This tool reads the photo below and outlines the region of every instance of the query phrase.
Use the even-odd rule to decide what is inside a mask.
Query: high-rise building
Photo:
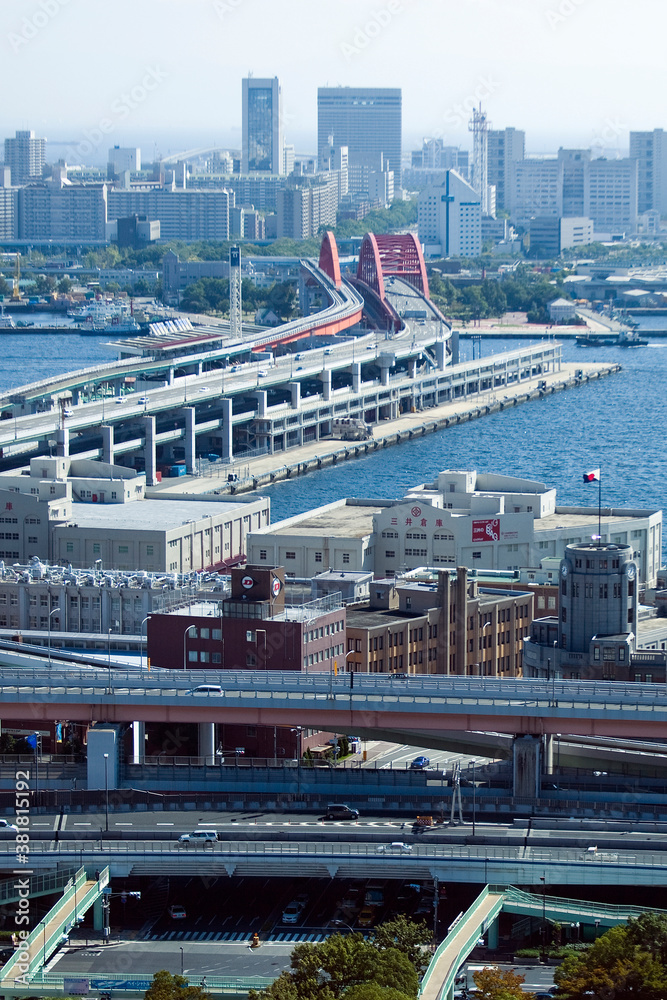
[[[14,138],[6,138],[4,146],[5,165],[11,169],[11,181],[14,186],[21,185],[36,179],[41,179],[45,160],[46,139],[36,137],[34,131],[17,131]]]
[[[490,129],[487,134],[487,162],[488,184],[496,187],[496,209],[509,209],[509,193],[511,182],[511,163],[525,159],[525,132],[514,128],[507,128],[503,130]]]
[[[348,146],[351,192],[356,193],[352,185],[353,177],[367,177],[367,171],[388,169],[393,171],[396,186],[401,187],[402,128],[402,97],[400,89],[335,87],[318,89],[318,150],[325,148],[332,135],[336,146]],[[354,171],[356,167],[365,168],[361,173]]]
[[[661,215],[667,214],[667,134],[661,129],[655,129],[650,132],[630,132],[630,158],[636,160],[638,165],[638,210],[640,214],[653,210],[659,211]]]
[[[448,170],[443,185],[426,187],[420,194],[418,201],[418,235],[427,255],[475,257],[481,253],[481,225],[482,215],[480,198],[470,185],[453,170]]]
[[[137,147],[123,147],[115,146],[109,150],[108,157],[108,174],[112,178],[127,171],[133,172],[137,172],[141,170],[141,150]]]
[[[19,190],[19,217],[18,234],[20,239],[80,241],[91,241],[104,242],[106,238],[107,208],[107,186],[103,184],[69,184],[61,179],[47,182],[30,183]]]
[[[242,173],[261,172],[277,175],[284,175],[285,167],[282,104],[282,95],[278,78],[259,78],[249,77],[242,80]]]

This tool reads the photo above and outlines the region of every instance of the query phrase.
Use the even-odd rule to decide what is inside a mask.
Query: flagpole
[[[598,491],[598,527],[599,545],[602,546],[601,525],[601,485],[602,471],[600,468],[600,473],[598,481],[599,488]]]

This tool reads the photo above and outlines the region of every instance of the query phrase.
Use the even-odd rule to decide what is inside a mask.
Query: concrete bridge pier
[[[297,410],[300,408],[301,400],[301,395],[300,391],[301,387],[300,382],[290,382],[289,386],[291,394],[291,408]]]
[[[152,486],[156,485],[156,468],[157,464],[156,449],[156,421],[154,416],[147,415],[142,418],[144,426],[145,434],[144,457],[145,464],[146,486]]]
[[[185,436],[184,440],[186,469],[188,474],[193,474],[195,470],[196,444],[195,427],[195,407],[184,407],[182,411],[185,421]]]
[[[452,330],[451,337],[451,364],[456,365],[460,363],[459,336],[459,330]]]
[[[233,457],[232,430],[232,402],[231,398],[224,398],[221,400],[222,410],[221,433],[221,449],[223,461],[229,462]]]
[[[352,383],[352,391],[355,393],[359,393],[361,386],[361,362],[354,362],[351,367]]]
[[[499,936],[498,917],[489,925],[487,932],[487,946],[488,950],[494,951],[498,949],[499,943]]]
[[[198,723],[199,749],[199,758],[206,758],[206,764],[215,764],[215,723]]]
[[[102,425],[101,429],[102,435],[102,461],[107,464],[113,465],[115,462],[114,437],[114,429],[113,425]]]
[[[408,378],[414,379],[416,375],[416,359],[413,358],[408,360],[407,365]]]
[[[438,340],[435,344],[435,354],[437,367],[439,371],[444,371],[447,365],[447,359],[446,342],[443,340]],[[457,337],[457,351],[458,349],[458,335]]]
[[[70,452],[69,445],[69,430],[65,427],[56,430],[54,436],[56,443],[56,453],[57,457],[69,457]]]
[[[141,721],[134,721],[132,724],[132,762],[136,764],[140,764],[144,763],[145,749],[145,723]]]
[[[513,745],[513,796],[531,799],[535,799],[539,796],[541,768],[542,738],[538,736],[523,735],[515,737]]]
[[[322,383],[322,396],[324,401],[328,401],[331,399],[332,385],[331,369],[325,369],[320,376]]]
[[[267,407],[267,390],[260,390],[253,393],[253,395],[257,402],[257,417],[262,418],[266,417]]]
[[[545,734],[543,737],[544,772],[546,775],[552,775],[554,767],[554,737],[550,734]]]

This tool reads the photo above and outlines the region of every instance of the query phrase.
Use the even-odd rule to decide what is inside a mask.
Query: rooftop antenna
[[[473,108],[472,116],[468,125],[469,131],[473,133],[473,180],[472,185],[480,198],[482,216],[488,215],[488,130],[489,124],[486,112],[482,111],[481,102],[478,108]]]

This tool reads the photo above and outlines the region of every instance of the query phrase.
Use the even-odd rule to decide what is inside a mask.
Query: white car
[[[10,823],[6,820],[0,818],[0,832],[4,831],[12,833],[18,833],[18,827],[15,825]]]
[[[148,403],[148,397],[144,396],[141,397],[137,399],[137,404],[144,405]]]
[[[218,685],[208,684],[202,684],[192,689],[189,693],[194,695],[201,694],[223,695],[223,691],[222,687]]]
[[[412,853],[412,846],[401,842],[393,842],[391,843],[378,845],[376,849],[377,853],[402,854]]]
[[[178,920],[182,919],[186,919],[187,914],[185,909],[182,905],[174,904],[168,908],[168,913],[171,919]]]
[[[294,900],[289,903],[283,912],[282,917],[282,923],[287,924],[296,924],[299,920],[302,914],[304,907],[302,903],[298,900]]]

